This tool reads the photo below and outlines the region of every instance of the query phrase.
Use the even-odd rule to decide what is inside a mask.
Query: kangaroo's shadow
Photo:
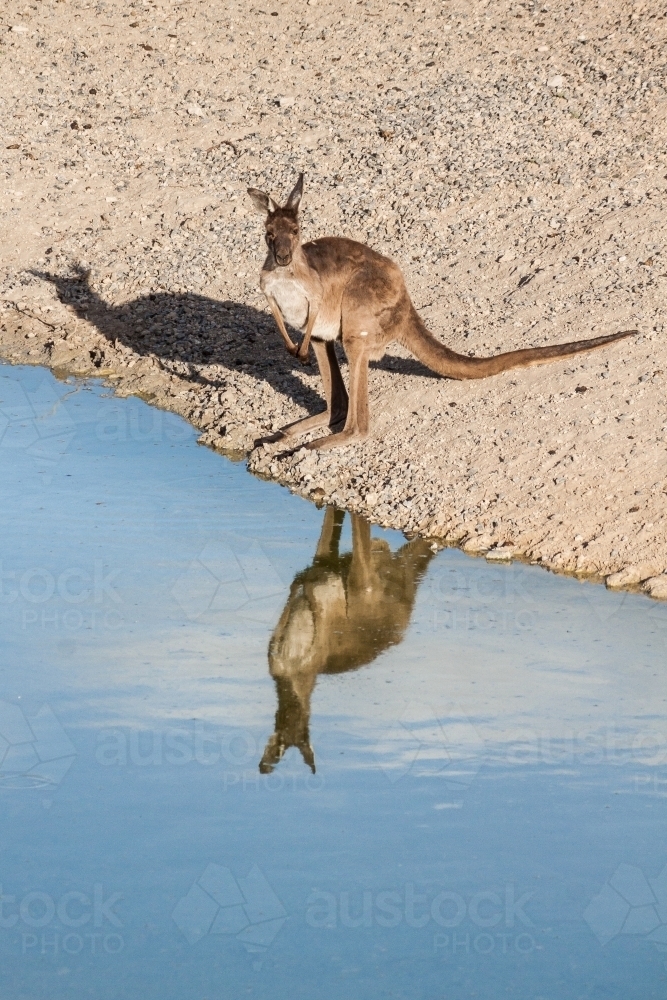
[[[404,358],[393,355],[386,354],[381,360],[370,363],[370,368],[381,370],[404,375],[414,375],[433,379],[442,380],[444,377],[433,371],[421,362],[414,358]]]
[[[269,383],[273,387],[314,413],[323,408],[322,397],[297,376],[303,366],[287,354],[271,317],[247,305],[231,301],[221,301],[195,294],[150,293],[117,306],[108,304],[90,285],[88,272],[79,267],[69,276],[36,271],[31,272],[52,284],[61,303],[72,309],[77,316],[93,324],[112,345],[117,341],[141,355],[154,355],[164,360],[202,366],[221,364],[228,369],[246,372]],[[189,377],[216,384],[215,374],[201,374],[189,370]],[[90,354],[95,367],[104,368],[104,353],[97,351]],[[316,366],[306,369],[310,375],[317,372]]]

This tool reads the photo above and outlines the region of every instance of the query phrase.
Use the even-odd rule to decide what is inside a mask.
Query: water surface
[[[197,445],[192,427],[135,399],[118,400],[100,385],[57,381],[43,369],[0,367],[0,492],[3,517],[0,606],[1,987],[6,997],[70,998],[370,998],[664,998],[667,985],[667,688],[664,678],[667,608],[640,596],[617,594],[521,565],[498,567],[451,549],[435,554],[426,543],[315,507]]]

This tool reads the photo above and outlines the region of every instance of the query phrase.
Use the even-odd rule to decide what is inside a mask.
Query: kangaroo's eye
[[[265,236],[266,243],[270,245],[274,240],[274,236],[270,233],[266,233]]]

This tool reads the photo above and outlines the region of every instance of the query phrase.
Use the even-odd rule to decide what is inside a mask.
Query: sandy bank
[[[303,494],[362,512],[383,524],[448,540],[498,561],[521,555],[542,565],[667,597],[667,342],[664,323],[667,201],[665,16],[616,1],[596,10],[585,4],[440,3],[417,7],[368,1],[362,4],[281,4],[275,14],[226,3],[5,5],[2,20],[2,137],[0,354],[7,359],[108,378],[121,394],[137,393],[201,427],[204,442],[223,451],[250,453],[249,466]],[[581,359],[468,384],[441,381],[397,348],[370,371],[372,434],[367,443],[322,455],[270,445],[251,451],[255,438],[320,406],[319,378],[285,355],[256,286],[262,251],[261,224],[243,194],[248,183],[280,193],[305,169],[304,236],[339,234],[365,241],[401,263],[414,301],[436,336],[458,351],[480,354],[570,340],[637,326],[642,336]]]

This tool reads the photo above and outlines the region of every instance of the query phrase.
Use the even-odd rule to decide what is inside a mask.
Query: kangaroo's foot
[[[265,444],[269,444],[278,442],[283,439],[283,434],[279,431],[272,434],[263,436],[253,440],[253,448],[257,448]]]
[[[343,426],[347,416],[346,412],[336,413],[332,415],[328,409],[317,414],[299,420],[280,429],[276,434],[275,440],[282,440],[300,435],[308,431],[324,426],[329,426],[332,431],[337,430]]]
[[[328,425],[330,420],[330,411],[327,409],[319,413],[306,418],[301,419],[282,428],[277,432],[280,436],[279,440],[294,437],[313,429]]]
[[[348,431],[342,430],[340,432],[334,433],[330,436],[317,439],[306,444],[305,447],[311,450],[327,450],[348,445],[352,443],[364,440],[369,435],[353,430]]]
[[[257,447],[265,443],[275,443],[296,437],[310,430],[325,426],[330,422],[329,410],[326,410],[309,417],[301,419],[280,429],[272,434],[255,440],[254,446]]]
[[[328,425],[333,433],[343,429],[346,419],[346,413],[341,414],[337,419],[331,419],[328,410],[323,412],[295,422],[282,428],[270,435],[255,439],[253,446],[258,447],[266,443],[275,443],[292,439],[308,431]],[[329,440],[327,437],[321,440]]]

